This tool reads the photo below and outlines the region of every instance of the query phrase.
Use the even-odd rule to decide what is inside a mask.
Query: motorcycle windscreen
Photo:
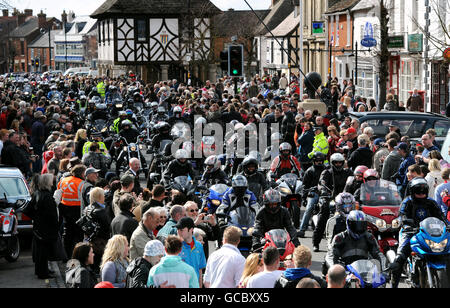
[[[174,179],[174,183],[173,188],[176,190],[183,192],[187,192],[190,186],[189,184],[189,180],[187,176],[179,176]]]
[[[432,237],[441,237],[443,234],[446,227],[445,226],[444,222],[434,217],[431,217],[424,220],[420,223],[420,228],[426,232],[426,233]]]
[[[367,206],[401,206],[402,199],[398,192],[397,187],[394,183],[384,180],[377,180],[373,181],[369,181],[361,185],[361,192],[360,196],[361,204]]]
[[[272,240],[275,245],[278,249],[285,249],[287,243],[289,239],[289,235],[288,234],[285,230],[279,229],[275,229],[268,232],[267,232],[269,236]]]
[[[353,274],[360,279],[363,288],[366,285],[371,285],[374,289],[386,283],[384,276],[382,276],[376,264],[369,260],[358,260],[347,266],[347,269]]]
[[[247,228],[253,227],[255,220],[255,214],[250,209],[248,206],[241,206],[230,212],[231,222],[234,225],[242,227],[249,227]]]
[[[286,174],[284,174],[280,179],[280,180],[284,181],[290,186],[291,190],[295,190],[298,178],[297,175],[290,173]]]
[[[165,139],[161,141],[160,145],[159,152],[162,153],[167,145],[172,143],[172,141],[168,139]]]

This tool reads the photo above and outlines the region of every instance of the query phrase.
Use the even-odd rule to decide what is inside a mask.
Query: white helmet
[[[216,155],[212,155],[207,158],[204,163],[205,164],[207,169],[206,168],[207,173],[212,173],[218,170],[221,166],[221,162]]]

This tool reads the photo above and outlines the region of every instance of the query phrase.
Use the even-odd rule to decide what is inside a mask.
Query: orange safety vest
[[[81,206],[81,200],[82,196],[81,191],[84,184],[83,180],[76,177],[71,176],[63,179],[58,183],[58,189],[61,189],[62,191],[61,203],[66,206]]]

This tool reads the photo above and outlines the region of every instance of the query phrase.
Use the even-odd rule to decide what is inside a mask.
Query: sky
[[[60,18],[63,10],[70,11],[74,11],[76,15],[80,16],[85,15],[89,15],[95,11],[105,0],[70,0],[66,1],[56,0],[4,0],[13,7],[15,7],[21,11],[28,8],[33,10],[33,15],[37,15],[42,9],[48,16]],[[247,10],[249,9],[244,0],[211,0],[216,6],[222,10],[227,10],[230,8],[237,10]],[[249,4],[255,9],[268,9],[272,0],[248,0]]]

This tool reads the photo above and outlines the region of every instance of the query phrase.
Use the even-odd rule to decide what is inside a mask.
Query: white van
[[[64,76],[72,75],[76,73],[83,72],[90,72],[92,70],[91,67],[73,67],[75,68],[70,68],[65,71],[63,75]]]

